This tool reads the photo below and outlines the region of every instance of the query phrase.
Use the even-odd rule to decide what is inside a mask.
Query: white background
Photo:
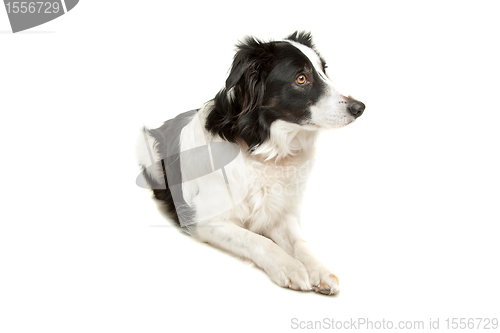
[[[82,1],[65,16],[25,32],[12,35],[5,10],[0,9],[0,145],[1,150],[0,269],[0,332],[151,332],[206,331],[215,328],[223,332],[292,332],[292,317],[301,321],[366,317],[371,320],[412,321],[441,318],[440,327],[445,328],[445,318],[500,317],[499,222],[499,91],[500,60],[498,7],[496,2],[308,1],[177,2],[155,1]],[[135,141],[141,124],[158,124],[181,112],[198,108],[222,87],[233,56],[235,42],[250,34],[265,39],[282,39],[299,28],[312,31],[318,48],[329,64],[329,77],[367,105],[365,114],[351,126],[322,135],[316,167],[304,203],[302,229],[309,244],[340,278],[342,291],[336,298],[278,288],[256,267],[180,234],[158,211],[148,192],[134,185],[138,170],[134,158]]]

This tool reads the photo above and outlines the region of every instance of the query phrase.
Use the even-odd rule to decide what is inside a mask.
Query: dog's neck
[[[284,159],[309,157],[314,154],[314,150],[318,131],[305,129],[299,125],[280,120],[277,120],[271,125],[270,138],[253,150],[252,155],[258,156],[267,161],[274,159],[278,162]]]
[[[302,158],[309,158],[313,156],[315,151],[315,145],[319,130],[306,128],[299,125],[281,120],[277,120],[272,123],[270,130],[270,137],[265,141],[250,151],[249,152],[252,157],[266,161],[274,160],[279,162],[285,159]],[[199,111],[201,127],[205,128],[206,118],[213,108],[213,101],[208,101]],[[244,152],[249,150],[248,144],[241,139],[236,140]],[[207,136],[211,136],[207,132]]]

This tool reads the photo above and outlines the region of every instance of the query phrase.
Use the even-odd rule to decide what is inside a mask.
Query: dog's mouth
[[[315,121],[311,119],[308,123],[302,125],[301,127],[306,130],[312,130],[310,131],[321,130],[325,130],[341,128],[346,126],[352,123],[360,116],[361,116],[362,112],[358,112],[356,116],[349,112],[336,113],[332,113],[324,114],[320,119],[316,119]]]

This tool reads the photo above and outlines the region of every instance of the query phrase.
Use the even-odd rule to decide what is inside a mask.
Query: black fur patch
[[[163,212],[170,216],[177,226],[180,226],[180,222],[176,211],[173,199],[171,193],[169,189],[166,175],[164,167],[162,165],[162,175],[165,182],[161,184],[159,183],[147,173],[144,167],[142,172],[145,179],[149,186],[153,189],[153,193],[156,199],[162,202],[161,208]],[[162,186],[166,189],[161,189]],[[163,165],[163,160],[161,162]]]
[[[214,100],[214,107],[207,117],[206,126],[207,130],[222,137],[231,142],[235,142],[239,139],[243,139],[252,150],[269,138],[271,124],[278,119],[302,125],[307,124],[311,116],[308,108],[317,102],[325,90],[325,85],[309,60],[299,49],[287,42],[263,42],[248,36],[243,42],[238,45],[230,73],[226,81],[226,86],[216,96]],[[288,37],[289,40],[298,42],[309,47],[313,47],[312,38],[309,33],[296,32]],[[296,78],[300,75],[306,75],[307,83],[298,85]]]

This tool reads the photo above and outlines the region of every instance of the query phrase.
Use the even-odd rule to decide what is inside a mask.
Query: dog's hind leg
[[[215,221],[213,222],[197,224],[193,231],[193,236],[199,240],[237,255],[251,260],[268,274],[272,281],[282,287],[286,287],[296,290],[308,291],[312,290],[306,269],[301,262],[293,258],[271,240],[241,227],[230,221]]]

